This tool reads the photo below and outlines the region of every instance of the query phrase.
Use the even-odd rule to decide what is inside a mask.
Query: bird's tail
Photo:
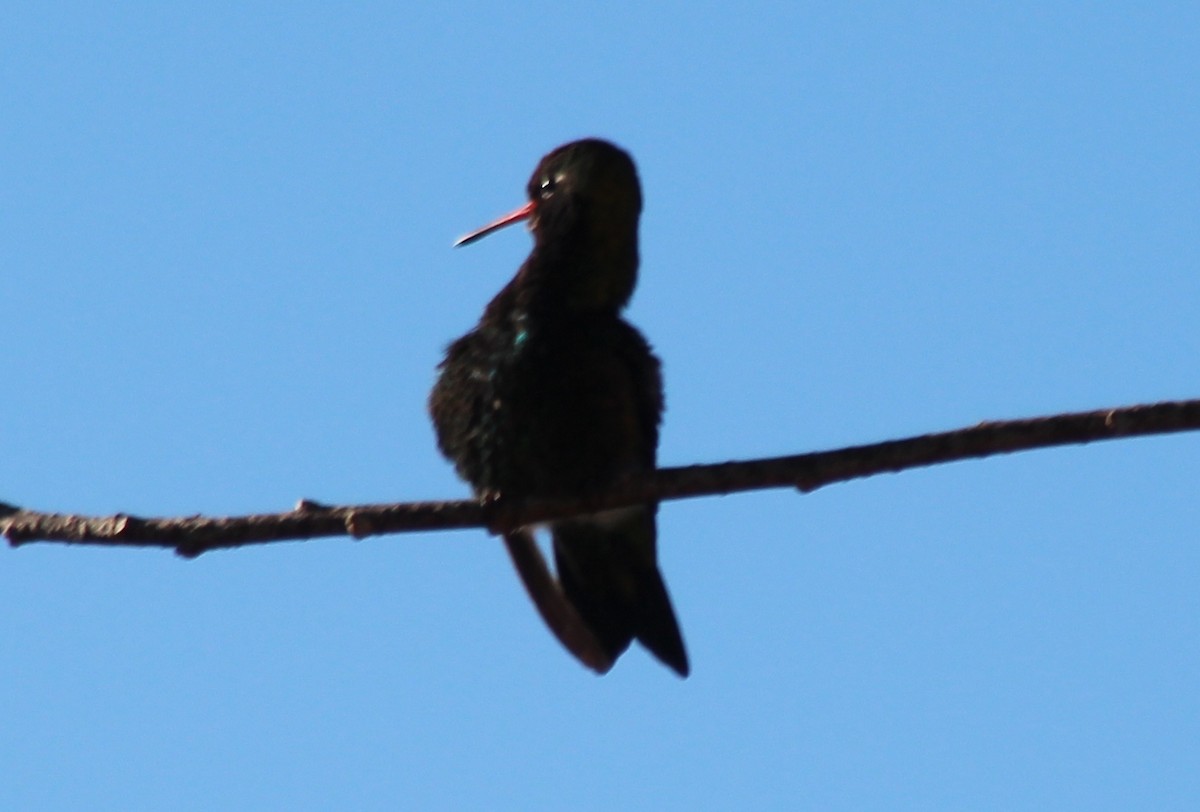
[[[531,532],[524,528],[504,534],[504,539],[507,551],[532,601],[548,627],[566,649],[585,665],[600,674],[608,673],[615,660],[583,620],[555,581]]]
[[[690,671],[689,662],[676,617],[656,560],[656,510],[655,506],[618,511],[584,520],[572,520],[556,524],[553,529],[553,543],[558,577],[564,594],[613,660],[625,650],[633,639],[639,640],[655,657],[685,678]]]

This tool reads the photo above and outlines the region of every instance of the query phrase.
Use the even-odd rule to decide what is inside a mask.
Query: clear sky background
[[[520,228],[455,251],[452,238],[523,202],[523,185],[541,153],[576,136],[604,135],[633,152],[645,187],[641,283],[629,313],[665,360],[668,408],[659,459],[670,465],[819,450],[1008,418],[1200,396],[1200,12],[1195,4],[819,4],[621,4],[587,12],[560,4],[331,4],[11,3],[0,17],[0,500],[60,512],[227,515],[288,509],[301,496],[336,503],[463,497],[468,491],[436,451],[424,403],[445,343],[469,328],[530,247]],[[0,553],[0,807],[7,809],[681,809],[1200,809],[1200,437],[1183,435],[1028,453],[839,485],[808,495],[777,491],[668,504],[661,511],[659,549],[695,669],[683,682],[637,648],[601,679],[579,667],[542,628],[497,542],[480,531],[283,544],[182,560],[168,553],[36,545]]]

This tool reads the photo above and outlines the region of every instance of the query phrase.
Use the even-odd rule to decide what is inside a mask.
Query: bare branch
[[[123,547],[164,547],[189,558],[211,550],[280,541],[347,535],[357,538],[391,533],[483,527],[498,535],[530,524],[639,503],[724,494],[777,487],[794,487],[806,493],[833,483],[912,468],[1032,449],[1200,429],[1200,400],[1186,400],[1020,420],[987,422],[964,429],[829,451],[774,458],[660,469],[650,475],[625,482],[608,492],[566,502],[444,501],[331,507],[305,500],[287,513],[211,518],[201,516],[144,518],[121,514],[99,517],[43,513],[0,503],[0,530],[13,546],[39,541]]]

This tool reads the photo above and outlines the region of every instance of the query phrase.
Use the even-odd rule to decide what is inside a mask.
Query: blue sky
[[[1200,395],[1200,102],[1195,4],[868,4],[834,9],[810,4],[618,4],[592,12],[553,4],[356,5],[53,3],[8,8],[0,32],[0,241],[4,350],[0,355],[0,500],[59,511],[224,514],[288,509],[298,498],[353,502],[460,497],[467,491],[436,451],[424,404],[444,344],[467,329],[529,250],[517,228],[457,251],[451,239],[514,206],[539,155],[576,136],[604,135],[634,153],[645,189],[641,283],[629,313],[664,358],[668,407],[659,459],[673,465],[831,448],[1000,419]],[[778,491],[664,505],[660,556],[691,654],[694,676],[682,682],[638,649],[601,679],[578,667],[539,624],[496,541],[478,531],[287,544],[181,560],[167,553],[38,546],[0,551],[0,807],[19,809],[1193,809],[1200,801],[1200,437],[1183,435],[1022,454],[834,486],[807,496]]]

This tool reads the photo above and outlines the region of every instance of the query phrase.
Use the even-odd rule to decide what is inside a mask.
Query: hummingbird
[[[638,228],[643,196],[634,162],[624,149],[591,137],[562,145],[541,158],[527,185],[528,203],[456,241],[464,246],[510,224],[526,221],[534,239],[532,251],[509,283],[488,303],[477,326],[449,345],[428,402],[439,447],[479,497],[508,501],[570,499],[600,492],[631,475],[654,470],[664,400],[660,363],[642,334],[620,316],[635,288],[639,263]],[[549,522],[556,576],[551,575],[529,527],[504,534],[508,552],[544,620],[570,652],[595,671],[605,674],[635,639],[683,678],[689,674],[689,662],[675,614],[657,563],[656,502]]]

